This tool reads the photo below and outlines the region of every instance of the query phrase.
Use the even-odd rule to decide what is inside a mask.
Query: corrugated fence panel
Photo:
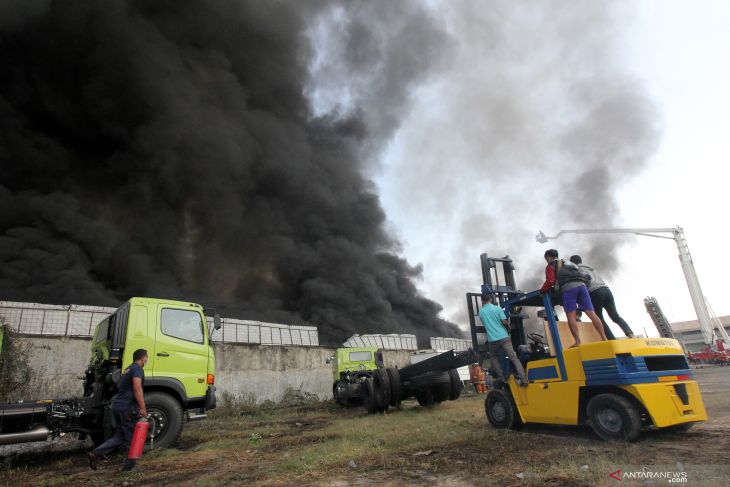
[[[417,350],[417,341],[415,335],[409,334],[388,334],[390,335],[375,334],[359,335],[355,334],[343,343],[344,347],[352,348],[359,347],[375,347],[390,350]]]
[[[6,319],[10,328],[24,334],[87,337],[93,334],[98,323],[114,312],[116,308],[79,305],[51,305],[47,304],[0,301],[0,315]],[[244,343],[275,345],[319,346],[318,329],[312,326],[290,325],[226,318],[221,318],[222,328],[212,332],[211,340],[215,342]],[[209,329],[213,329],[213,317],[206,317]]]
[[[432,350],[449,350],[462,351],[470,349],[472,346],[471,340],[465,339],[452,338],[438,337],[430,337],[430,343]]]

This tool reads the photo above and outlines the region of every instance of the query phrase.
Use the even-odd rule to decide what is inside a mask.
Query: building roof
[[[699,325],[697,320],[689,320],[691,321],[672,322],[670,324],[673,332],[682,332],[699,331]],[[718,317],[718,318],[725,328],[730,326],[730,315]]]

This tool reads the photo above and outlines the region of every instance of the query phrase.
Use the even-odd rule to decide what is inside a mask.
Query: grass
[[[710,474],[694,471],[687,485],[730,485],[730,471],[725,454],[730,448],[730,436],[724,422],[727,415],[725,395],[706,397],[707,406],[718,418],[683,434],[646,434],[640,442],[632,444],[608,444],[597,439],[587,428],[547,426],[530,426],[521,431],[496,430],[485,424],[483,396],[469,397],[427,409],[407,402],[403,409],[379,415],[367,415],[363,408],[341,409],[331,404],[307,405],[278,409],[252,409],[245,404],[218,411],[208,420],[188,424],[175,448],[148,452],[140,462],[142,472],[131,477],[120,477],[121,458],[93,473],[87,469],[82,450],[25,456],[6,463],[0,469],[0,485],[120,485],[178,484],[183,486],[242,485],[278,486],[283,485],[315,486],[375,485],[382,487],[410,485],[537,486],[575,486],[614,485],[608,473],[633,465],[665,465],[672,469],[679,459],[687,465],[714,463],[719,465]],[[623,481],[621,485],[641,485]],[[703,482],[692,484],[699,477]]]

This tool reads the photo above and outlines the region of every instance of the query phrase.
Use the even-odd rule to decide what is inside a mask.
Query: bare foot
[[[579,346],[582,344],[579,342],[574,343],[572,346],[568,347],[570,348],[574,348]]]

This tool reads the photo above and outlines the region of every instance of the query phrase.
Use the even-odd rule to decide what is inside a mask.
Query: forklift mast
[[[507,301],[525,294],[516,287],[513,260],[508,256],[500,258],[493,258],[484,253],[480,256],[482,275],[481,293],[466,293],[468,312],[473,349],[481,361],[485,360],[488,356],[488,350],[486,336],[486,331],[479,318],[479,311],[481,307],[481,294],[491,294],[494,298],[494,303],[504,308]],[[520,307],[507,307],[506,311],[510,324],[510,331],[513,347],[517,350],[520,345],[526,343],[523,320]]]

